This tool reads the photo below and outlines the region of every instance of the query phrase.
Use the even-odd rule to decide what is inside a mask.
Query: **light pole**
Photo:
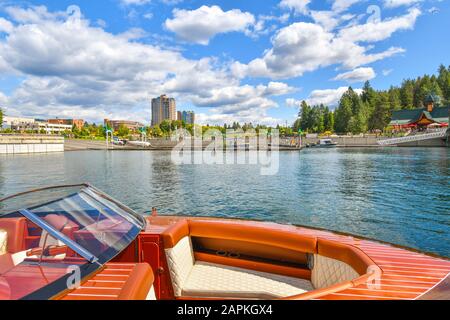
[[[113,134],[112,130],[108,129],[106,131],[106,142],[107,150],[109,150],[109,138],[108,140],[109,134],[111,138],[111,142],[113,142]]]

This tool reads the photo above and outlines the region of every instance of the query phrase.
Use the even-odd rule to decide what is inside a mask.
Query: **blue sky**
[[[402,83],[402,79],[435,72],[440,63],[450,65],[448,33],[450,25],[450,6],[447,0],[332,0],[326,1],[302,0],[225,1],[165,0],[52,0],[18,1],[0,0],[0,106],[7,114],[35,117],[82,117],[89,121],[101,122],[103,118],[124,118],[150,122],[150,99],[164,92],[176,98],[178,110],[194,110],[201,122],[222,124],[234,121],[272,124],[293,123],[300,101],[304,99],[311,103],[325,103],[334,107],[343,91],[350,85],[358,90],[366,79],[378,90]]]

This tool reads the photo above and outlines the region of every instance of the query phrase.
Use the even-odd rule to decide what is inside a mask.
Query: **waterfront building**
[[[46,134],[61,133],[72,130],[72,125],[54,123],[50,123],[45,120],[28,118],[18,117],[4,117],[4,128],[8,128],[14,131],[21,132],[27,132],[29,131],[38,133],[45,132]]]
[[[72,131],[73,126],[68,124],[50,123],[48,121],[44,120],[35,120],[35,126],[36,124],[39,131],[39,132],[44,131],[48,134],[58,133],[62,133],[66,131]]]
[[[122,120],[114,120],[104,119],[104,125],[110,127],[114,131],[118,131],[120,127],[120,126],[124,126],[128,128],[131,131],[136,132],[145,125],[141,123],[136,121]]]
[[[393,112],[389,126],[395,129],[417,128],[416,129],[431,127],[448,127],[449,119],[450,106],[438,106],[439,98],[430,94],[425,98],[425,107],[423,108],[399,110]]]
[[[16,117],[4,116],[3,118],[3,122],[0,126],[4,129],[12,129],[18,125],[23,124],[30,124],[35,122],[35,120],[31,118],[20,117]]]
[[[181,120],[183,121],[187,124],[194,124],[195,122],[195,113],[192,111],[183,111],[181,116]]]
[[[175,99],[168,97],[165,95],[161,95],[160,97],[152,99],[151,103],[152,113],[152,117],[151,126],[158,125],[165,120],[177,120],[176,103]]]
[[[49,118],[48,123],[53,124],[61,124],[74,126],[79,130],[81,130],[83,127],[85,123],[85,121],[81,119],[61,119],[58,118],[54,119],[50,119]]]

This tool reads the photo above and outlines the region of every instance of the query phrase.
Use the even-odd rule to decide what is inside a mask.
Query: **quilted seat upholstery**
[[[303,293],[314,289],[310,281],[302,279],[285,276],[222,265],[198,261],[195,264],[182,288],[182,296],[195,297],[239,298],[248,299],[274,299]]]
[[[311,282],[307,280],[239,268],[228,266],[209,263],[199,261],[195,261],[190,236],[185,236],[172,248],[165,250],[175,296],[201,297],[239,298],[252,299],[270,299],[300,294],[313,289]]]
[[[341,261],[327,257],[315,254],[314,257],[314,267],[312,271],[311,277],[311,281],[315,289],[319,289],[328,287],[336,284],[341,282],[350,281],[359,277],[359,274],[349,265]]]
[[[186,236],[180,240],[177,245],[172,248],[165,250],[171,278],[175,296],[182,296],[182,289],[184,284],[188,278],[194,266],[194,257],[191,240],[189,236]]]
[[[175,297],[210,298],[271,299],[277,298],[288,299],[313,299],[357,285],[358,281],[363,281],[368,274],[368,267],[377,267],[375,263],[359,249],[347,244],[320,238],[314,238],[287,233],[282,230],[257,227],[245,224],[245,229],[238,223],[219,222],[206,220],[181,220],[171,225],[163,232],[163,238],[167,260]],[[307,253],[314,256],[310,279],[304,279],[295,277],[274,272],[269,268],[262,268],[257,271],[246,269],[245,264],[237,264],[218,259],[202,261],[202,256],[193,252],[191,237],[218,239],[248,242],[277,246],[283,248],[289,248],[303,254]]]

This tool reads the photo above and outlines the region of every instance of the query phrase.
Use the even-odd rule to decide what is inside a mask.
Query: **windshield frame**
[[[113,211],[134,226],[127,232],[125,236],[128,240],[126,245],[120,250],[110,247],[100,255],[96,256],[88,249],[67,237],[42,218],[31,211],[34,208],[50,203],[60,201],[73,195],[72,193],[46,203],[26,208],[18,209],[0,216],[0,219],[5,218],[23,216],[31,222],[37,224],[41,229],[51,233],[51,235],[64,243],[83,258],[85,259],[85,263],[78,265],[80,273],[81,279],[86,279],[103,267],[103,265],[112,260],[131,244],[135,241],[140,232],[145,229],[147,221],[144,216],[138,214],[131,209],[94,187],[86,183],[80,184],[64,185],[45,187],[22,192],[0,199],[0,202],[10,199],[41,191],[77,187],[81,188],[75,194],[83,193],[97,202]],[[74,274],[70,272],[57,279],[19,299],[23,300],[34,299],[49,299],[58,297],[68,290],[68,280]]]

